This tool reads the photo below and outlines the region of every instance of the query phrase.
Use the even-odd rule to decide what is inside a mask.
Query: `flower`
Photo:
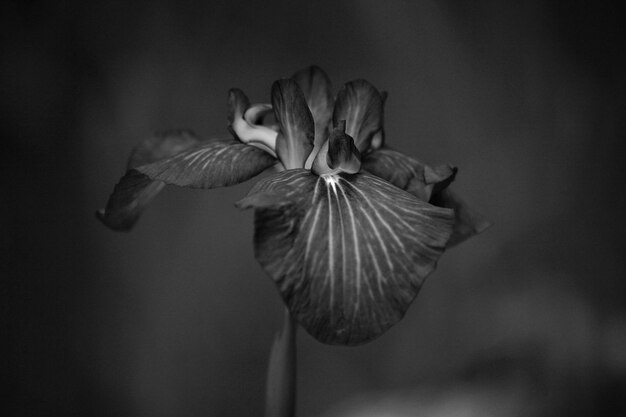
[[[229,91],[229,128],[235,139],[202,141],[188,131],[171,131],[159,134],[139,145],[131,156],[126,174],[115,187],[106,207],[97,215],[106,225],[115,230],[130,230],[148,202],[167,184],[197,188],[211,188],[243,182],[275,165],[279,171],[261,179],[237,205],[241,208],[253,208],[255,215],[255,257],[274,282],[293,317],[313,336],[324,343],[350,345],[364,343],[380,335],[401,319],[447,246],[460,241],[484,229],[486,223],[470,211],[460,199],[446,189],[458,171],[449,165],[434,168],[386,147],[383,126],[383,107],[386,96],[365,80],[347,82],[334,99],[328,77],[320,68],[313,66],[272,84],[271,104],[251,105],[244,93],[235,88]],[[273,111],[276,125],[263,125],[263,118]]]

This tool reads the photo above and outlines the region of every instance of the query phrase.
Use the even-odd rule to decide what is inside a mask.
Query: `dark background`
[[[624,254],[624,99],[624,7],[607,6],[610,2],[479,1],[469,2],[358,1],[260,2],[231,0],[194,2],[10,2],[1,6],[1,182],[0,215],[2,355],[2,416],[261,416],[268,349],[281,321],[282,305],[273,285],[252,257],[252,214],[233,208],[252,183],[207,192],[168,188],[153,204],[130,235],[111,232],[98,223],[92,213],[104,205],[134,144],[159,129],[188,126],[204,137],[225,137],[227,88],[240,86],[255,102],[267,102],[272,81],[314,63],[327,70],[337,90],[343,82],[364,77],[389,94],[386,110],[387,139],[392,146],[432,164],[451,162],[461,169],[453,188],[495,224],[489,231],[446,253],[402,322],[373,343],[358,348],[325,347],[301,331],[299,335],[299,415],[304,416],[392,415],[613,416],[626,414],[626,288]]]

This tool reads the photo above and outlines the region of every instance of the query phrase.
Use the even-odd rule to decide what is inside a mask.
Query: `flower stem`
[[[285,308],[283,326],[280,332],[276,336],[270,354],[267,380],[265,417],[295,417],[296,393],[296,323],[292,319],[288,309]]]

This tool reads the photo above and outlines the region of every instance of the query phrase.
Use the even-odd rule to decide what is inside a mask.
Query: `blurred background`
[[[7,416],[251,416],[262,415],[267,355],[282,318],[282,304],[273,284],[252,257],[252,214],[233,207],[253,183],[209,191],[169,188],[159,196],[130,234],[107,231],[94,217],[124,171],[127,156],[137,142],[164,128],[192,128],[201,137],[226,137],[226,100],[229,87],[241,87],[254,102],[267,102],[272,81],[314,63],[325,69],[337,89],[346,81],[363,77],[389,93],[385,114],[388,144],[431,164],[452,163],[461,169],[453,188],[495,225],[489,231],[446,253],[402,322],[373,343],[354,348],[324,346],[299,331],[299,416],[621,416],[626,415],[626,264],[624,260],[624,158],[625,104],[624,7],[604,2],[564,1],[310,1],[161,1],[140,2],[5,2],[0,8],[1,57],[0,250],[3,393],[0,414]]]

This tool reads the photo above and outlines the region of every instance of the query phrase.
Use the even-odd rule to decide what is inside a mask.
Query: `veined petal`
[[[255,253],[258,261],[275,282],[292,315],[307,331],[321,342],[332,344],[357,345],[377,337],[401,319],[429,273],[434,269],[452,231],[453,211],[432,206],[372,175],[365,173],[316,176],[305,170],[288,170],[263,180],[254,187],[241,206],[255,208]]]
[[[127,164],[127,169],[131,169],[173,156],[201,143],[201,142],[191,130],[178,129],[180,130],[169,130],[157,133],[152,137],[144,141],[137,146],[133,150]]]
[[[206,189],[234,185],[250,179],[275,163],[275,159],[265,152],[255,147],[232,140],[213,140],[187,150],[169,158],[135,168],[139,172],[154,180],[162,181],[168,184],[193,188],[202,188]]]
[[[444,188],[453,180],[456,173],[456,168],[449,165],[443,165],[434,169],[414,158],[408,156],[400,152],[385,147],[368,153],[362,157],[362,168],[371,173],[388,181],[399,188],[409,192],[424,201],[429,201],[435,188],[440,189]]]
[[[315,127],[315,135],[314,146],[318,148],[322,145],[328,134],[329,125],[332,115],[334,102],[330,79],[323,70],[316,66],[310,66],[310,67],[297,71],[292,77],[297,83],[305,96],[307,104],[313,116]]]
[[[135,223],[146,206],[160,191],[165,184],[160,181],[155,181],[131,169],[164,159],[198,145],[201,141],[189,130],[173,130],[158,133],[138,145],[133,151],[129,159],[127,167],[129,173],[117,184],[113,193],[110,197],[105,209],[100,210],[96,213],[98,217],[105,225],[114,230],[130,230]]]
[[[373,85],[364,80],[357,80],[345,84],[338,94],[335,105],[333,116],[333,123],[336,124],[341,120],[345,120],[347,124],[346,133],[353,138],[356,145],[360,152],[364,152],[368,150],[374,136],[378,134],[377,141],[382,141],[383,117],[383,97]]]
[[[484,231],[491,226],[490,222],[470,208],[467,204],[450,189],[443,189],[442,191],[434,193],[431,203],[441,207],[454,209],[455,217],[453,232],[447,246],[450,247],[455,246],[471,237]]]
[[[212,188],[237,184],[258,174],[275,163],[275,159],[262,150],[233,140],[217,140],[200,143],[196,140],[190,146],[172,156],[137,166],[133,165],[115,187],[110,197],[105,210],[99,212],[98,216],[107,226],[115,230],[129,230],[136,222],[148,202],[152,200],[165,184],[170,184],[195,188]]]
[[[307,105],[305,96],[294,79],[282,79],[273,83],[271,95],[273,107],[276,119],[281,126],[281,130],[276,141],[276,153],[286,169],[302,168],[313,148],[315,127],[313,117]]]

